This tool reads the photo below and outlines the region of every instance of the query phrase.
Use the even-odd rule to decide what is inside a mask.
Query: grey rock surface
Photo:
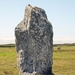
[[[28,4],[25,9],[25,13],[24,18],[18,25],[15,29],[16,44],[17,58],[17,63],[20,74],[21,75],[36,75],[40,74],[41,75],[52,75],[52,67],[53,59],[52,61],[53,47],[53,31],[51,23],[48,20],[45,12],[42,8],[36,7],[32,7],[32,6]]]

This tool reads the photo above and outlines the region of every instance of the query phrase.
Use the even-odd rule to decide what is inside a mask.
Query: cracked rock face
[[[43,75],[52,75],[52,67],[53,59],[52,61],[53,47],[53,32],[51,23],[48,20],[45,12],[42,8],[34,7],[30,6],[32,5],[27,5],[25,9],[25,13],[24,18],[17,26],[15,29],[16,44],[17,58],[17,63],[20,74],[21,75],[40,75],[38,74]]]

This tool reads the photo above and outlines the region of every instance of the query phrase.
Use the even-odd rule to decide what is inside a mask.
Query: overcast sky
[[[14,31],[15,28],[19,23],[22,19],[23,21],[24,15],[25,6],[28,4],[31,4],[33,6],[37,6],[43,8],[45,10],[49,21],[52,23],[53,27],[54,34],[53,43],[75,43],[75,0],[0,0],[0,44],[13,43],[15,43],[15,40]]]

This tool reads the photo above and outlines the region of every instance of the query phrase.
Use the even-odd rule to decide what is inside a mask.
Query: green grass
[[[19,75],[18,72],[16,62],[16,52],[14,47],[10,48],[0,48],[0,75]]]
[[[54,47],[53,60],[53,73],[56,75],[75,75],[75,46],[61,46],[61,48],[58,52],[57,47],[58,46]]]
[[[53,59],[53,73],[56,75],[75,75],[75,46],[61,46],[61,50],[58,51],[57,48],[57,46],[54,46]],[[15,48],[14,47],[10,48],[4,47],[0,47],[0,75],[19,75],[16,63],[17,63],[16,60],[17,57]]]

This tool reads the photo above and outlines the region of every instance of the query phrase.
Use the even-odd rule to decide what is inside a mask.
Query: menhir
[[[52,61],[53,49],[53,32],[51,23],[48,21],[45,11],[41,8],[36,7],[32,7],[32,6],[28,4],[25,9],[25,13],[24,18],[18,25],[15,29],[16,44],[17,58],[17,63],[20,74],[21,75],[40,75],[38,74],[43,75],[53,75],[52,72],[52,67],[53,59]]]

